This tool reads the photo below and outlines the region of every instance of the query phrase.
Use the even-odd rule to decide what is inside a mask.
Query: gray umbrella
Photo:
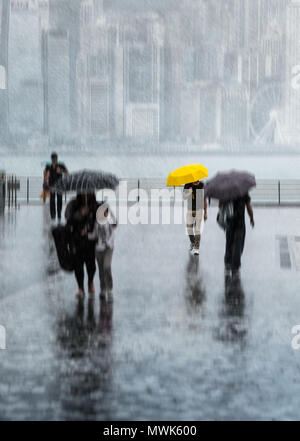
[[[119,180],[115,175],[101,171],[83,170],[68,175],[64,174],[62,176],[50,189],[54,192],[62,193],[70,191],[76,192],[80,194],[86,194],[95,192],[97,190],[103,189],[105,188],[114,190],[119,184]]]
[[[211,198],[217,199],[223,201],[232,200],[243,196],[247,194],[250,189],[256,186],[255,176],[247,172],[233,170],[228,172],[222,172],[218,173],[215,177],[208,181],[205,187],[205,196]]]

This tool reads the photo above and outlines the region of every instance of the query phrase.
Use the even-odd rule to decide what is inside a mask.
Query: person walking
[[[117,224],[116,218],[110,209],[107,203],[105,203],[98,209],[93,232],[89,236],[89,240],[96,240],[96,259],[98,264],[100,281],[100,298],[101,300],[105,299],[107,293],[107,300],[112,303],[113,299],[113,282],[111,266],[114,247],[115,231]]]
[[[188,202],[186,222],[187,230],[187,234],[189,235],[190,243],[190,249],[191,253],[195,255],[199,255],[199,251],[201,236],[201,226],[202,222],[207,220],[207,201],[204,195],[204,186],[203,182],[199,181],[194,181],[196,182],[186,184],[184,187],[184,197]]]
[[[61,178],[62,174],[68,174],[68,171],[66,167],[63,162],[58,162],[58,155],[54,151],[51,155],[51,164],[46,167],[45,179],[47,184],[50,188]],[[61,219],[62,203],[62,194],[54,192],[55,191],[50,190],[50,211],[51,221],[55,221],[57,213],[58,221],[62,220]],[[57,200],[57,207],[56,204],[56,198]]]
[[[94,194],[89,194],[87,195],[77,195],[76,199],[71,200],[68,204],[65,211],[65,217],[67,221],[67,227],[69,232],[72,251],[74,259],[74,266],[75,276],[78,286],[78,291],[76,295],[79,298],[83,298],[85,294],[84,287],[84,266],[86,266],[88,277],[88,290],[89,294],[93,295],[95,291],[93,281],[96,270],[95,257],[95,241],[90,240],[88,236],[93,230],[98,205]]]
[[[220,202],[219,205],[220,209],[224,209],[225,205],[232,204],[233,210],[233,216],[228,220],[228,224],[225,230],[226,234],[226,245],[224,261],[225,261],[225,274],[239,277],[241,262],[241,257],[243,252],[246,232],[245,219],[245,209],[246,207],[250,219],[250,223],[253,229],[255,227],[253,211],[251,204],[251,199],[248,193],[246,195],[224,203]]]

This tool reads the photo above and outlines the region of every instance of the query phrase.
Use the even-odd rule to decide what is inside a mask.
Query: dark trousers
[[[75,275],[79,289],[84,290],[84,265],[85,263],[88,275],[88,282],[90,285],[93,281],[96,270],[95,257],[95,245],[92,241],[92,243],[85,246],[81,246],[81,247],[77,249],[75,259],[75,266],[74,264]]]
[[[113,251],[113,250],[109,248],[103,251],[96,251],[96,257],[99,269],[100,283],[100,287],[102,292],[108,290],[112,290],[113,286],[113,282],[112,275],[111,266]]]
[[[230,267],[233,270],[238,270],[241,265],[241,258],[243,251],[244,247],[245,235],[246,231],[245,230],[245,226],[240,227],[231,227],[226,230],[226,242],[225,261],[225,265]]]
[[[54,220],[56,217],[56,206],[55,202],[56,196],[57,198],[57,214],[59,219],[61,218],[62,204],[62,194],[50,192],[50,215],[52,220]]]

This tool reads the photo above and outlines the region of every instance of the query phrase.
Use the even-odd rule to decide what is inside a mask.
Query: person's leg
[[[78,295],[83,295],[84,291],[84,262],[82,258],[82,256],[76,255],[75,257],[75,261],[74,268],[75,276],[78,286]]]
[[[56,215],[55,200],[55,194],[56,193],[52,192],[50,194],[50,215],[52,220],[55,220]]]
[[[96,271],[95,256],[95,247],[94,242],[90,244],[89,243],[85,251],[85,260],[88,276],[88,281],[89,293],[92,294],[94,293],[94,283],[93,285],[94,276]]]
[[[198,250],[200,246],[201,234],[201,224],[203,220],[203,211],[201,208],[199,211],[198,209],[195,215],[194,231],[195,243],[195,249],[197,249]]]
[[[243,251],[244,247],[245,235],[245,227],[243,227],[235,230],[234,238],[233,242],[232,259],[232,270],[236,272],[240,269],[241,263],[241,258]]]
[[[62,194],[57,193],[57,211],[59,221],[61,219],[62,205]]]
[[[112,291],[113,287],[113,281],[111,267],[113,252],[113,250],[112,249],[108,249],[105,251],[103,269],[104,269],[105,281],[106,288],[110,291]]]
[[[234,229],[228,228],[226,231],[226,245],[224,261],[225,263],[226,269],[231,269],[232,267],[232,257],[233,253],[234,233]]]
[[[104,267],[104,252],[100,251],[96,251],[96,258],[99,270],[100,288],[100,297],[104,297],[105,295],[106,286],[105,286]]]
[[[187,211],[186,220],[187,233],[189,237],[191,245],[192,248],[194,245],[194,241],[195,241],[193,225],[194,225],[194,221],[192,213],[192,211]]]

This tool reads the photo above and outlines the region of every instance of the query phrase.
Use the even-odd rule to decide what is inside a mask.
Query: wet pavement
[[[0,420],[160,420],[299,419],[300,391],[300,351],[291,349],[292,327],[300,323],[300,244],[299,240],[300,210],[295,208],[255,208],[256,228],[252,231],[248,226],[241,279],[241,283],[224,280],[223,256],[225,236],[215,223],[216,208],[209,208],[209,220],[204,230],[200,258],[189,256],[184,226],[149,225],[119,226],[113,262],[115,300],[113,304],[99,303],[98,295],[79,304],[74,296],[76,285],[73,275],[59,270],[53,243],[49,236],[50,225],[47,206],[22,206],[20,210],[7,212],[0,220],[0,325],[6,326],[7,350],[0,350]]]

